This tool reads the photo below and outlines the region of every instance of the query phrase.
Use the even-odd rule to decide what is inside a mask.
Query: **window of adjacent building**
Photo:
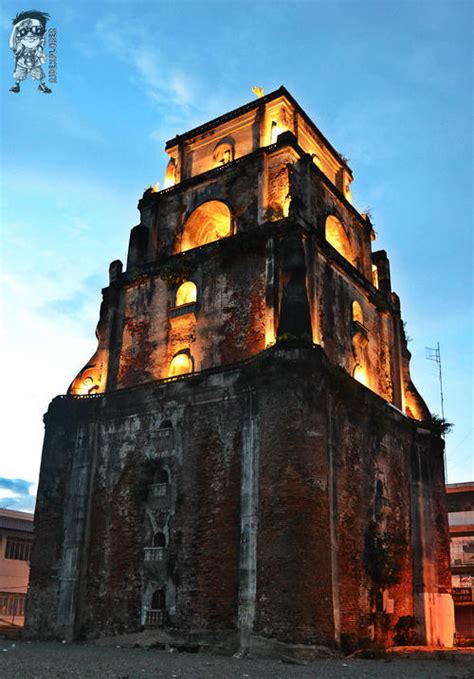
[[[191,281],[186,281],[180,285],[176,293],[175,306],[178,307],[183,305],[190,304],[196,302],[197,298],[197,288],[195,284]]]
[[[24,613],[26,594],[6,592],[0,592],[0,617],[8,618],[12,618],[16,616],[23,617]]]
[[[171,361],[169,371],[169,377],[173,377],[193,372],[193,364],[192,359],[189,353],[185,352],[180,352],[175,355]]]
[[[474,565],[474,538],[471,536],[453,536],[451,539],[451,564],[454,566],[461,565]]]
[[[353,321],[360,323],[362,325],[363,325],[364,318],[363,320],[363,314],[361,306],[359,302],[357,301],[353,301],[352,306],[352,317]]]
[[[346,259],[350,262],[354,264],[354,259],[350,242],[346,232],[342,224],[338,218],[333,215],[327,216],[325,227],[325,236],[327,241]]]
[[[468,511],[448,512],[448,520],[450,525],[469,525],[474,524],[474,510],[466,510]]]
[[[30,561],[30,557],[31,547],[32,541],[28,539],[13,537],[8,537],[7,539],[5,551],[5,558],[9,559],[26,561]]]
[[[216,200],[213,200],[203,203],[194,210],[185,222],[181,243],[180,251],[183,252],[232,235],[232,218],[231,213],[228,207],[224,202]]]

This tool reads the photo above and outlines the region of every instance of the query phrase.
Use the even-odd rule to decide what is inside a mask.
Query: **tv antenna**
[[[426,359],[435,362],[438,368],[438,372],[440,389],[441,415],[443,421],[445,420],[444,405],[444,399],[442,375],[442,366],[439,341],[435,348],[425,347],[425,353]],[[446,443],[444,449],[444,467],[446,483],[448,482],[447,457],[446,456]],[[444,441],[446,440],[444,430],[441,435]]]
[[[440,388],[441,414],[443,420],[445,419],[444,406],[444,395],[443,390],[442,371],[442,367],[440,349],[440,345],[438,341],[436,348],[425,347],[426,355],[427,360],[430,360],[436,363],[438,367],[438,371]]]

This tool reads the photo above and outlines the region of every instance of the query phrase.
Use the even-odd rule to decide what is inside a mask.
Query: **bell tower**
[[[139,202],[140,223],[131,230],[126,267],[114,260],[100,310],[97,351],[75,378],[66,395],[54,399],[47,413],[27,623],[30,634],[74,638],[149,628],[176,644],[237,649],[277,651],[286,645],[305,644],[307,648],[368,640],[390,645],[396,620],[410,614],[418,620],[418,636],[424,643],[444,645],[452,642],[452,608],[444,495],[443,443],[427,408],[412,382],[398,296],[392,291],[387,253],[371,250],[375,236],[369,217],[352,206],[350,167],[284,87],[277,90],[168,141],[165,148],[169,158],[163,190],[147,189]]]

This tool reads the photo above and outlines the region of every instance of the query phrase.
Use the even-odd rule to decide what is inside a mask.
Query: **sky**
[[[130,228],[138,223],[137,202],[146,187],[163,180],[167,158],[163,148],[168,139],[253,99],[252,86],[262,86],[266,94],[284,84],[333,145],[348,158],[355,177],[352,187],[354,205],[362,212],[370,208],[377,236],[374,248],[387,250],[391,263],[392,287],[400,296],[410,342],[412,378],[433,413],[441,413],[437,365],[425,358],[425,347],[441,346],[446,419],[455,425],[446,439],[449,483],[473,480],[472,339],[472,216],[472,2],[468,0],[284,0],[171,0],[35,2],[35,7],[52,15],[48,27],[57,29],[57,81],[51,94],[41,93],[30,79],[18,94],[12,93],[13,56],[8,44],[13,16],[32,7],[4,0],[0,8],[0,116],[1,228],[0,237],[2,389],[0,456],[0,506],[28,510],[33,509],[41,458],[44,414],[52,397],[65,393],[72,379],[95,351],[101,288],[107,285],[109,262],[118,258],[125,262]]]

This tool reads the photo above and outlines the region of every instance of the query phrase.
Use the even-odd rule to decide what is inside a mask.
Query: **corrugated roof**
[[[34,529],[33,519],[34,515],[28,512],[21,512],[16,510],[0,509],[0,528],[23,532],[32,533]]]

